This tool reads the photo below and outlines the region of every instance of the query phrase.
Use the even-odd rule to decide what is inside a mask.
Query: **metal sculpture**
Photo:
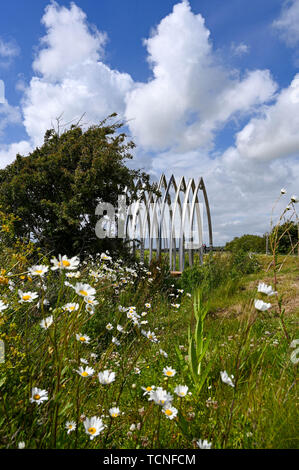
[[[185,254],[188,253],[189,265],[193,265],[195,252],[198,252],[201,264],[203,260],[203,205],[200,201],[199,193],[201,190],[206,211],[210,250],[213,246],[211,217],[206,189],[202,177],[196,182],[193,177],[186,183],[185,177],[181,177],[178,184],[173,174],[168,181],[163,173],[158,184],[158,195],[144,190],[140,182],[137,182],[135,188],[138,194],[138,200],[129,207],[126,215],[125,226],[125,238],[132,243],[132,250],[136,250],[136,245],[139,244],[141,258],[143,262],[145,246],[149,251],[149,261],[151,261],[155,251],[157,258],[163,252],[168,252],[170,270],[176,270],[178,250],[178,260],[179,272],[183,271],[185,264]]]

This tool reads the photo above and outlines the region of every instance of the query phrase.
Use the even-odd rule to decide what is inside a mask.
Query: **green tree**
[[[0,203],[7,213],[19,218],[15,221],[15,231],[18,236],[34,240],[38,246],[53,253],[70,255],[87,253],[94,254],[106,248],[113,251],[123,249],[123,241],[117,238],[99,239],[95,233],[95,227],[99,217],[95,215],[95,210],[99,202],[108,202],[117,208],[118,196],[126,187],[131,191],[134,199],[133,182],[138,178],[149,188],[149,176],[139,170],[130,169],[125,165],[126,160],[132,158],[131,151],[135,146],[133,142],[127,140],[127,135],[119,130],[124,124],[110,120],[117,115],[113,114],[99,124],[84,131],[79,125],[73,126],[61,134],[52,129],[46,132],[43,145],[26,156],[17,155],[15,161],[0,172]]]
[[[285,254],[293,252],[297,253],[296,252],[296,247],[298,243],[298,224],[293,221],[288,221],[273,229],[269,237],[274,236],[274,233],[277,229],[277,240],[279,240],[278,245],[278,253]]]
[[[225,248],[226,251],[236,252],[240,250],[247,252],[252,251],[250,252],[260,253],[265,252],[266,247],[266,243],[265,236],[262,237],[255,235],[246,234],[240,237],[236,237],[231,241],[226,243]]]

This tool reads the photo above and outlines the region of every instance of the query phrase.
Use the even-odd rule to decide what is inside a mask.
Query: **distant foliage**
[[[253,254],[241,250],[232,254],[210,254],[205,260],[204,265],[195,264],[191,267],[187,267],[183,272],[181,278],[181,286],[188,291],[201,287],[205,291],[210,291],[227,282],[234,281],[244,275],[258,272],[261,268],[261,266],[257,259]]]
[[[247,252],[264,253],[266,249],[266,237],[264,236],[262,237],[255,235],[246,234],[240,237],[236,237],[231,241],[226,243],[225,247],[225,251],[236,252],[240,250]]]
[[[298,242],[298,226],[292,221],[288,221],[278,227],[273,228],[272,232],[269,236],[274,236],[274,231],[277,231],[277,238],[279,241],[278,249],[278,253],[284,254],[291,253]]]

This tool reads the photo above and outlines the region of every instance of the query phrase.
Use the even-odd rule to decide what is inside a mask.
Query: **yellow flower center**
[[[75,308],[74,306],[70,306],[69,308],[72,312]]]
[[[164,404],[165,402],[165,400],[160,400],[161,404]]]
[[[146,388],[147,391],[151,391],[152,389],[153,388],[149,386],[147,387]]]
[[[23,295],[22,299],[23,297],[23,301],[24,299],[26,301],[30,299],[31,297],[31,296],[27,294],[28,295]]]
[[[82,336],[78,339],[83,342],[87,340],[86,339],[84,336]]]
[[[87,291],[81,290],[80,289],[79,294],[80,294],[84,296],[88,296],[88,295]]]
[[[114,418],[118,416],[118,413],[112,413],[111,417],[112,416]]]
[[[172,376],[173,374],[173,372],[169,371],[167,371],[166,374],[168,376]]]
[[[70,262],[67,260],[63,260],[62,262],[63,266],[67,267],[70,266]]]
[[[93,435],[94,434],[96,433],[96,428],[94,427],[90,427],[88,430],[89,433]]]
[[[170,409],[166,409],[165,412],[166,415],[171,416],[173,414],[171,410]]]
[[[40,270],[37,270],[35,272],[38,274],[40,274],[44,271]]]
[[[85,377],[89,375],[88,372],[84,371],[80,374],[84,377]]]
[[[39,394],[36,394],[32,397],[36,400],[39,400],[41,398]]]
[[[72,429],[74,427],[72,425],[68,425],[68,429]]]

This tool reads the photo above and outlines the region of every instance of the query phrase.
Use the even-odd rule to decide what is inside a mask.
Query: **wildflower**
[[[40,322],[40,326],[45,329],[48,329],[53,323],[53,315],[52,315],[48,317],[47,317]]]
[[[273,290],[273,289],[269,284],[269,286],[262,282],[259,282],[258,287],[258,292],[261,292],[267,294],[269,296],[271,296],[277,293],[277,292]]]
[[[105,425],[104,427],[103,421],[99,418],[95,416],[91,417],[93,418],[86,418],[84,422],[85,432],[90,435],[90,440],[94,439],[97,435],[99,435],[102,430],[103,432]]]
[[[187,394],[188,390],[188,386],[180,385],[178,385],[174,390],[175,393],[180,397],[185,397]]]
[[[59,255],[57,260],[56,256],[50,261],[53,265],[52,270],[62,269],[71,270],[77,269],[78,266],[80,261],[78,257],[76,256],[69,258],[68,259],[66,255],[63,256]]]
[[[159,348],[159,353],[165,357],[166,359],[168,356],[168,355],[164,350],[160,349]]]
[[[99,303],[95,298],[94,296],[88,296],[90,297],[85,297],[84,300],[87,304],[94,306],[98,305]]]
[[[90,337],[86,335],[84,335],[80,333],[78,334],[76,334],[76,339],[81,342],[84,343],[88,344],[90,340]]]
[[[151,341],[154,342],[158,342],[158,340],[154,332],[149,332],[151,331],[146,332],[143,330],[140,332],[145,336]]]
[[[62,307],[62,309],[67,311],[70,312],[78,310],[79,306],[79,304],[77,303],[68,303],[66,304]]]
[[[25,442],[24,441],[20,441],[18,444],[18,449],[24,449],[25,447]]]
[[[113,372],[108,371],[110,370],[106,370],[102,372],[99,372],[98,377],[100,383],[103,384],[109,384],[115,381],[115,373]]]
[[[117,344],[115,345],[120,346],[120,342],[118,341],[116,337],[112,337],[112,340],[111,340],[113,344]]]
[[[154,401],[157,404],[162,406],[172,401],[173,399],[172,395],[165,390],[160,387],[157,388],[157,389],[150,391],[148,400],[150,401]]]
[[[109,409],[109,413],[112,418],[114,418],[118,417],[120,413],[120,409],[117,407],[113,407]]]
[[[222,381],[228,385],[232,386],[233,387],[235,386],[232,380],[234,377],[233,375],[229,376],[226,371],[221,371],[220,373]]]
[[[42,277],[48,270],[49,269],[48,266],[44,265],[36,265],[34,266],[33,266],[28,270],[30,274],[30,275],[34,275]]]
[[[113,329],[113,325],[110,323],[109,322],[106,326],[106,329],[109,331]]]
[[[80,271],[75,271],[77,272],[72,272],[66,273],[66,277],[71,278],[79,278],[81,274]]]
[[[4,303],[1,299],[0,301],[0,312],[1,312],[7,308],[7,305],[5,304]]]
[[[166,404],[162,409],[162,411],[165,415],[167,418],[171,420],[177,416],[178,410],[174,407],[170,405],[172,404]]]
[[[94,371],[94,369],[90,367],[87,366],[85,369],[81,366],[80,365],[79,370],[76,370],[76,372],[83,377],[88,377],[93,375]]]
[[[88,364],[88,361],[86,359],[82,358],[80,358],[80,362],[86,364]]]
[[[198,439],[200,440],[196,441],[197,444],[200,449],[211,449],[211,447],[212,443],[210,443],[206,440],[204,440]]]
[[[178,309],[180,306],[180,304],[171,304],[172,306]]]
[[[144,392],[143,396],[149,395],[151,391],[152,392],[155,388],[155,387],[153,384],[152,386],[142,387],[144,386],[140,387],[144,390]]]
[[[93,315],[95,311],[94,310],[93,306],[88,304],[87,304],[85,308],[86,311],[91,315]]]
[[[266,303],[261,300],[255,300],[255,308],[260,311],[264,311],[268,310],[271,306],[271,303]]]
[[[78,283],[75,286],[75,290],[77,294],[83,297],[90,297],[95,295],[96,291],[95,289],[88,284]]]
[[[18,293],[21,299],[19,302],[21,303],[26,302],[31,302],[38,297],[38,294],[35,292],[23,292],[20,290],[19,289]]]
[[[65,425],[65,427],[67,430],[67,434],[68,434],[76,429],[76,423],[73,421],[67,421]]]
[[[166,377],[173,377],[176,373],[176,371],[170,367],[165,367],[164,369],[163,367],[163,372]]]
[[[296,195],[292,195],[291,198],[291,202],[294,203],[298,203],[299,200],[297,196]]]
[[[42,403],[44,401],[48,400],[48,392],[45,390],[40,389],[36,387],[32,388],[32,389],[30,401],[31,403],[35,403],[34,402],[38,404]]]
[[[147,308],[151,308],[151,304],[149,303],[145,303],[145,307]]]
[[[121,325],[117,325],[117,329],[119,332],[123,332],[124,330],[124,329]]]
[[[107,261],[111,261],[113,259],[105,253],[102,253],[100,257],[101,260]]]

